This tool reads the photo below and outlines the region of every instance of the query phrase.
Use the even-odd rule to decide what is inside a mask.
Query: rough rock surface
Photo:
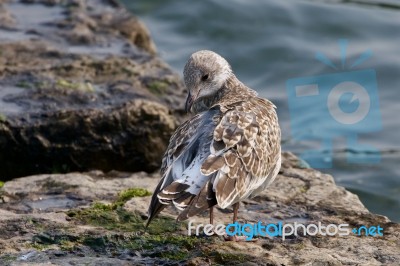
[[[0,152],[0,180],[8,180],[14,177],[38,173],[81,171],[89,169],[135,171],[154,171],[159,165],[168,140],[176,125],[176,113],[183,109],[184,88],[178,76],[159,58],[155,56],[155,47],[144,25],[114,1],[82,0],[13,1],[0,1]]]
[[[298,159],[290,153],[284,153],[283,169],[273,185],[257,197],[242,204],[239,213],[239,221],[244,222],[300,222],[306,224],[320,222],[324,225],[347,223],[350,228],[380,225],[383,229],[383,236],[369,236],[352,234],[345,236],[291,236],[284,240],[280,237],[267,238],[259,237],[249,242],[226,242],[221,237],[187,236],[187,224],[176,224],[171,217],[177,217],[174,208],[167,209],[145,232],[143,226],[150,197],[146,190],[153,191],[160,175],[141,173],[132,174],[113,172],[106,174],[98,172],[30,176],[6,182],[1,191],[3,202],[0,206],[0,265],[18,265],[22,263],[50,263],[57,265],[211,265],[219,264],[236,265],[397,265],[400,260],[400,225],[392,222],[386,217],[370,213],[361,203],[357,196],[335,185],[332,177],[312,169],[301,168]],[[231,210],[216,210],[216,223],[229,223],[232,217]],[[208,223],[208,212],[193,219],[195,224]],[[118,192],[131,187],[143,188],[132,193]]]

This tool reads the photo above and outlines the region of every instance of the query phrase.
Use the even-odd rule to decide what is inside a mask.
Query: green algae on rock
[[[153,194],[149,191],[145,189],[141,188],[129,188],[118,193],[118,197],[116,201],[112,204],[119,206],[121,206],[123,205],[129,200],[132,198],[137,197],[143,197],[152,195]]]
[[[130,212],[124,209],[123,205],[129,200],[136,197],[146,197],[152,195],[147,189],[134,187],[134,188],[125,189],[117,193],[115,200],[110,203],[95,202],[89,207],[68,210],[66,213],[71,219],[81,222],[83,224],[88,224],[103,227],[109,230],[117,230],[129,232],[140,230],[144,230],[144,224],[142,216],[135,212]],[[169,220],[161,219],[161,220],[169,222],[165,223],[161,222],[160,227],[172,225]]]
[[[208,237],[203,234],[196,236],[194,230],[188,236],[188,225],[184,223],[176,223],[176,209],[166,208],[145,231],[146,213],[150,198],[150,193],[158,183],[159,174],[109,172],[105,174],[97,171],[85,173],[78,173],[30,176],[6,182],[1,190],[3,201],[0,205],[0,265],[8,265],[25,257],[27,263],[38,263],[49,262],[57,265],[72,262],[78,265],[88,263],[122,265],[127,263],[150,265],[156,264],[171,265],[230,265],[247,263],[251,265],[294,265],[299,264],[344,265],[342,264],[377,265],[382,264],[395,265],[399,259],[400,225],[392,222],[388,218],[368,212],[355,195],[335,185],[332,177],[312,169],[301,168],[298,158],[289,153],[283,153],[283,168],[276,180],[268,189],[252,200],[245,201],[239,209],[239,221],[251,223],[259,221],[276,223],[278,221],[309,223],[336,224],[346,223],[352,226],[379,224],[384,230],[384,235],[379,237],[370,237],[353,235],[343,236],[304,236],[300,234],[284,240],[279,237],[264,238],[257,237],[251,242],[227,242],[216,236]],[[231,222],[231,211],[216,208],[214,214],[214,224],[227,224]],[[47,199],[52,203],[55,196],[69,198],[64,206],[44,208],[40,202]],[[193,218],[193,225],[208,224],[208,215],[204,213]],[[51,184],[55,185],[56,189],[51,189]]]

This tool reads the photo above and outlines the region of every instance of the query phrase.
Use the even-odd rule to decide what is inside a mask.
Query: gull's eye
[[[206,74],[202,76],[201,80],[204,81],[208,80],[209,76],[210,75]]]

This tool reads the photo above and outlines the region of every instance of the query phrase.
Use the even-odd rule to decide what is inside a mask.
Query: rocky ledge
[[[107,174],[97,171],[84,173],[52,174],[39,175],[20,178],[5,183],[1,191],[0,218],[0,265],[18,265],[22,263],[44,263],[57,265],[219,265],[397,265],[400,260],[400,225],[392,222],[386,217],[370,213],[362,204],[357,196],[336,185],[332,177],[312,169],[304,168],[295,156],[284,152],[283,168],[273,185],[256,198],[243,202],[239,211],[239,222],[255,223],[259,221],[274,223],[281,221],[285,223],[322,224],[348,224],[350,228],[381,226],[384,235],[366,236],[364,230],[361,235],[352,232],[345,236],[336,236],[307,235],[289,236],[284,240],[280,237],[257,237],[247,242],[228,242],[217,236],[188,236],[187,223],[175,223],[176,212],[172,207],[161,214],[145,232],[144,225],[150,195],[159,179],[159,174],[111,172]],[[221,223],[228,224],[232,218],[232,211],[217,209],[215,224]],[[208,212],[203,215],[193,218],[194,224],[208,223]]]
[[[278,236],[263,237],[257,236],[246,242],[226,242],[222,236],[188,236],[188,223],[175,223],[176,210],[168,208],[145,231],[144,226],[150,196],[160,177],[157,171],[169,138],[176,126],[180,122],[185,93],[179,77],[161,60],[155,54],[155,48],[144,25],[112,0],[26,0],[22,1],[0,0],[0,180],[4,181],[19,177],[4,183],[0,181],[0,265],[299,265],[397,265],[400,260],[400,225],[392,222],[386,217],[370,213],[355,195],[336,185],[332,177],[312,169],[301,167],[302,163],[292,154],[284,153],[282,170],[273,185],[256,198],[242,202],[239,213],[239,221],[249,223],[295,224],[348,225],[348,235],[301,234],[288,236],[284,239]],[[215,224],[230,224],[232,211],[216,209]],[[194,225],[205,224],[208,220],[207,213],[193,218]],[[368,228],[369,236],[359,228]]]
[[[78,171],[97,169],[108,171],[114,169],[125,171],[155,171],[158,167],[170,136],[176,126],[176,116],[183,108],[185,93],[180,79],[155,53],[155,47],[144,25],[114,1],[90,0],[62,0],[14,1],[0,1],[0,151],[0,180],[8,180],[14,177],[43,173]]]

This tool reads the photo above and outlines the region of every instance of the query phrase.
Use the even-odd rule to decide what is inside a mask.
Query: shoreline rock
[[[16,177],[44,173],[98,170],[143,171],[152,172],[158,168],[170,136],[178,123],[185,96],[184,87],[178,75],[172,71],[168,65],[155,55],[155,47],[145,26],[137,19],[113,1],[86,1],[76,0],[50,1],[3,1],[0,6],[0,150],[7,151],[0,153],[0,180],[5,181]]]
[[[396,265],[400,259],[400,224],[391,222],[387,217],[370,213],[362,204],[357,196],[341,187],[336,186],[331,176],[312,169],[301,168],[298,160],[292,153],[284,153],[282,171],[272,186],[255,198],[244,202],[239,209],[239,222],[255,223],[259,221],[274,223],[281,221],[288,223],[298,222],[306,224],[320,222],[324,225],[347,223],[350,228],[362,226],[382,226],[383,236],[361,236],[351,233],[347,236],[298,235],[288,237],[284,240],[279,237],[268,238],[258,237],[254,242],[226,242],[221,237],[187,236],[187,223],[175,223],[176,210],[170,207],[160,215],[148,229],[144,231],[146,212],[150,200],[149,191],[153,191],[159,179],[159,174],[110,172],[106,174],[99,171],[66,174],[29,176],[6,182],[1,191],[3,201],[0,205],[0,265],[15,265],[21,262],[30,263],[52,263],[57,265],[84,264],[95,265],[124,264],[143,265],[212,265],[217,264],[268,265]],[[216,209],[215,214],[215,223],[231,223],[232,215],[230,210]],[[208,223],[208,212],[193,218],[195,224]]]

